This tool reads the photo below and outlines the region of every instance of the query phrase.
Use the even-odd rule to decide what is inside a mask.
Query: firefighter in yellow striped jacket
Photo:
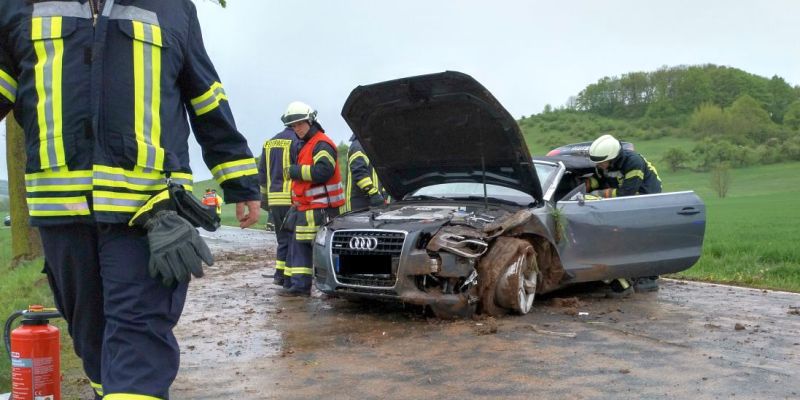
[[[276,253],[276,270],[273,276],[273,283],[279,286],[283,286],[287,283],[286,278],[291,275],[286,269],[289,245],[292,235],[288,227],[283,226],[292,204],[291,199],[291,191],[292,183],[288,176],[289,167],[297,162],[297,155],[302,144],[299,138],[291,128],[288,127],[264,142],[258,165],[259,175],[259,182],[262,194],[262,209],[269,211],[269,218],[274,227],[278,247]]]
[[[344,211],[348,211],[362,209],[372,206],[379,206],[384,204],[385,194],[381,187],[376,173],[357,138],[353,135],[350,139],[351,141],[348,153],[348,171],[346,183],[346,203],[344,207]]]
[[[45,268],[57,305],[69,325],[75,350],[97,395],[107,399],[165,399],[178,370],[179,349],[172,331],[183,309],[188,283],[181,279],[169,284],[153,277],[154,247],[141,227],[127,226],[132,216],[171,181],[191,187],[192,181],[187,142],[191,127],[203,151],[204,161],[223,190],[226,203],[236,203],[241,227],[258,221],[259,195],[256,164],[242,134],[237,131],[223,86],[205,50],[194,4],[191,0],[95,0],[49,1],[5,0],[0,1],[0,119],[12,110],[25,133],[27,163],[25,173],[27,200],[32,224],[40,229],[45,255]]]

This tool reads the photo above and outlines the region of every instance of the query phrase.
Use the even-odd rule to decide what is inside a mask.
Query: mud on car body
[[[532,159],[515,120],[485,88],[467,74],[446,72],[356,87],[345,104],[342,114],[362,144],[392,198],[401,199],[389,205],[354,211],[336,217],[319,231],[315,239],[313,268],[317,287],[323,292],[347,298],[383,299],[427,306],[439,317],[466,317],[476,312],[493,315],[509,312],[524,314],[530,312],[535,294],[551,291],[572,283],[675,272],[691,267],[699,258],[705,223],[704,204],[692,191],[596,201],[583,199],[581,177],[591,165],[584,157],[547,157]]]

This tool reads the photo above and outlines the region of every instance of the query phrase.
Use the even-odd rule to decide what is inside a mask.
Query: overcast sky
[[[339,113],[346,97],[355,86],[396,78],[455,69],[473,76],[491,91],[515,117],[541,112],[545,104],[561,105],[587,85],[603,77],[638,71],[652,71],[664,66],[710,63],[734,67],[765,77],[779,75],[792,85],[800,85],[800,1],[673,0],[665,2],[632,0],[526,1],[377,1],[315,0],[293,1],[229,0],[225,10],[207,0],[196,1],[206,47],[222,80],[240,131],[247,137],[257,157],[262,141],[282,128],[279,118],[288,103],[298,99],[318,109],[321,123],[336,142],[348,139],[351,133]],[[192,144],[192,166],[196,179],[205,179],[211,176],[201,159],[198,145]],[[0,179],[6,179],[6,162],[0,163]],[[4,139],[0,146],[5,157]]]

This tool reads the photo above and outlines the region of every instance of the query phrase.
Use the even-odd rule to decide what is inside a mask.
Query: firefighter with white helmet
[[[586,180],[586,190],[588,194],[603,198],[610,198],[646,194],[660,193],[662,190],[661,181],[654,166],[641,155],[631,150],[623,149],[620,141],[610,134],[605,134],[596,139],[589,148],[589,159],[596,164],[596,175]],[[656,281],[657,276],[634,278],[632,287],[637,291],[654,291],[658,289]],[[627,279],[617,279],[611,283],[612,293],[628,295],[631,291],[631,284]]]
[[[586,190],[599,197],[606,198],[628,196],[639,194],[661,193],[661,182],[655,167],[641,155],[631,150],[624,150],[618,140],[610,134],[605,134],[596,139],[589,148],[589,157],[595,164],[597,168],[597,176],[586,180]]]
[[[336,146],[316,119],[317,112],[305,103],[296,101],[289,104],[281,119],[284,125],[292,129],[302,143],[295,162],[289,166],[287,174],[292,181],[291,188],[292,207],[289,212],[285,225],[293,231],[284,272],[284,288],[279,294],[283,296],[310,296],[312,281],[312,246],[317,230],[332,217],[338,214],[339,208],[345,204],[345,196],[338,162]]]

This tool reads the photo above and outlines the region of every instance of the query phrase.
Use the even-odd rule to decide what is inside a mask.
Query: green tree
[[[343,174],[342,179],[344,179],[347,173],[349,144],[343,141],[341,141],[337,146],[337,156],[341,173]]]
[[[702,103],[691,116],[689,120],[688,127],[695,137],[699,138],[725,135],[730,126],[727,114],[718,106],[712,103]]]
[[[731,180],[730,166],[726,163],[719,163],[712,168],[711,175],[711,187],[718,196],[720,198],[725,198],[730,188]]]
[[[787,110],[783,117],[783,125],[795,131],[800,129],[800,100],[796,100],[787,107]]]
[[[758,101],[749,95],[745,94],[736,99],[727,112],[729,116],[731,125],[730,130],[731,136],[735,142],[742,144],[747,143],[760,143],[768,139],[775,132],[774,125],[767,112]]]
[[[689,160],[689,153],[682,149],[673,147],[666,150],[661,160],[669,167],[670,171],[674,172],[680,169],[685,167],[685,163]]]

